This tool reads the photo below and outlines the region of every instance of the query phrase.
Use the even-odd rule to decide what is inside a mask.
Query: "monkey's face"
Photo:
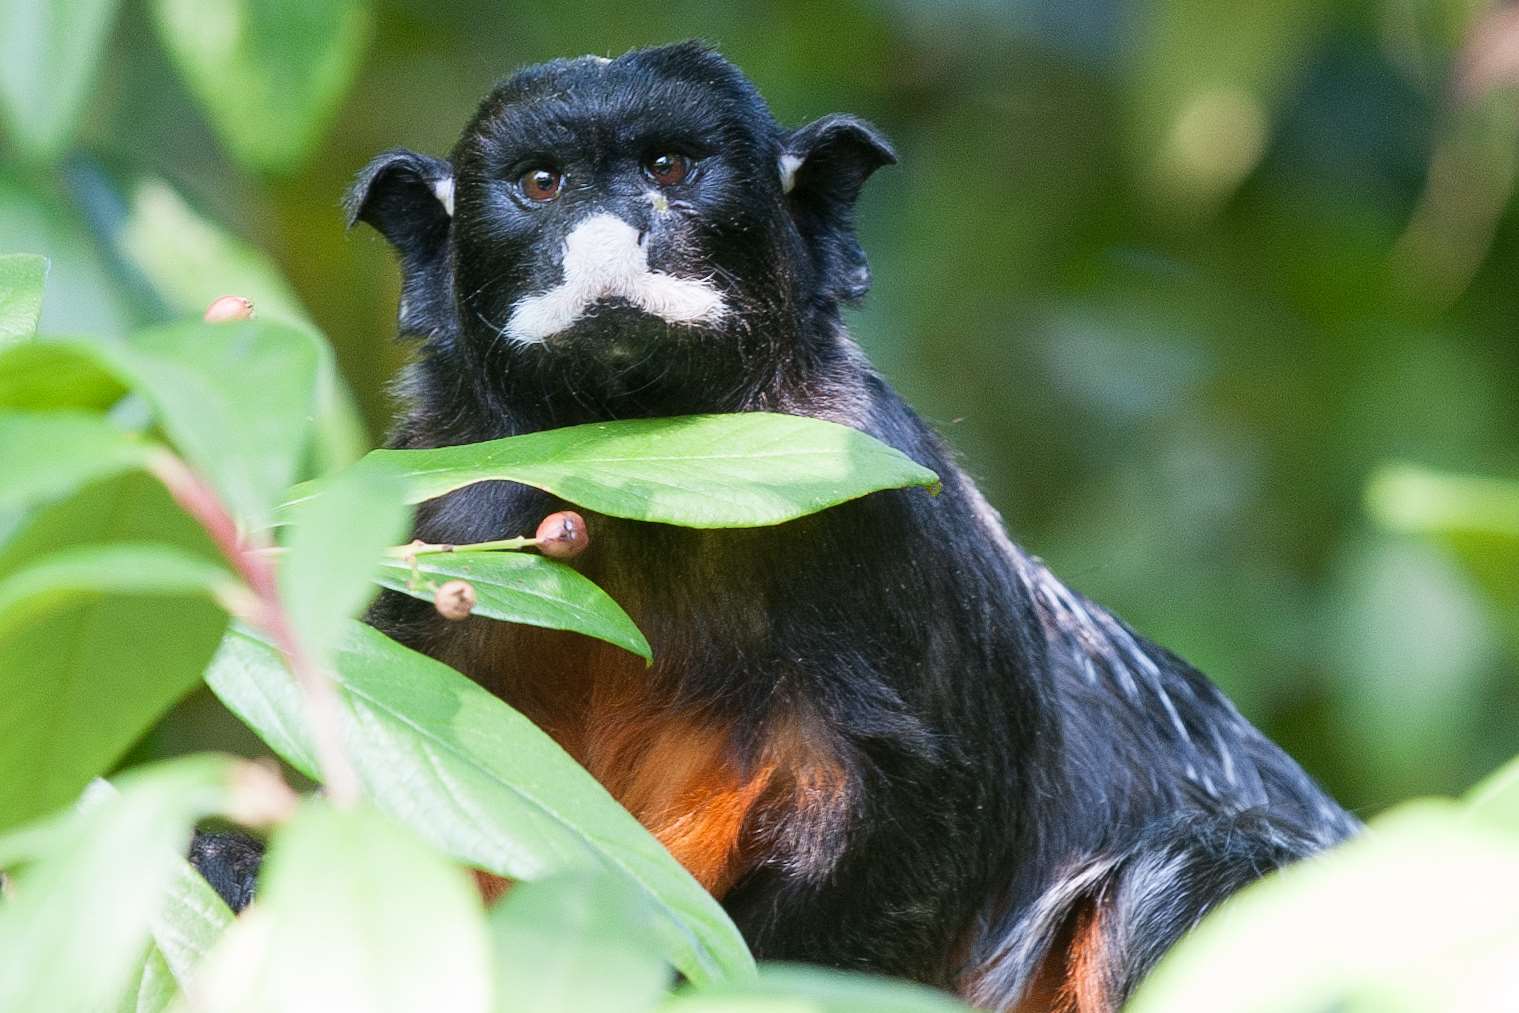
[[[399,151],[380,156],[360,177],[350,199],[351,214],[378,227],[401,253],[404,276],[401,331],[445,338],[467,353],[474,368],[538,376],[546,364],[562,379],[572,364],[580,367],[581,382],[646,383],[642,374],[737,388],[746,378],[722,373],[767,371],[835,314],[838,302],[863,296],[870,276],[852,229],[852,205],[867,175],[894,156],[870,127],[849,117],[831,117],[790,133],[780,129],[752,85],[720,56],[693,44],[628,53],[615,61],[590,57],[529,67],[488,96],[447,162]]]
[[[673,354],[685,342],[715,342],[772,313],[784,289],[773,268],[785,260],[787,234],[777,165],[781,139],[755,95],[739,81],[705,81],[681,60],[639,53],[614,62],[587,57],[521,73],[488,100],[455,150],[455,283],[462,310],[496,340],[584,357],[645,355],[652,341]]]

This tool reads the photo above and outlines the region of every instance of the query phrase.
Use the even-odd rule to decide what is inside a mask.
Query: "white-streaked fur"
[[[720,293],[709,281],[677,277],[649,269],[647,251],[634,227],[615,215],[604,213],[589,216],[574,227],[565,242],[562,263],[563,281],[551,290],[521,299],[513,308],[503,332],[507,338],[522,343],[539,343],[571,326],[596,302],[610,298],[622,298],[645,312],[671,323],[703,323],[718,320],[727,310]]]
[[[430,184],[433,192],[451,218],[454,214],[454,178],[449,176],[434,180]]]
[[[779,159],[779,169],[783,193],[789,193],[794,187],[796,174],[804,160],[796,155],[786,154]]]

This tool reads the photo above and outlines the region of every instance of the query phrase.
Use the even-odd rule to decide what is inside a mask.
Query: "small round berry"
[[[461,579],[453,579],[442,584],[435,593],[435,608],[442,617],[451,621],[461,620],[468,617],[476,602],[476,591],[470,583]]]
[[[535,534],[537,546],[544,555],[558,559],[570,559],[579,555],[589,546],[589,538],[584,518],[574,511],[561,511],[549,515],[541,522]]]
[[[204,313],[203,319],[207,322],[217,323],[226,321],[251,319],[254,315],[253,301],[240,296],[226,295],[218,298],[211,303]]]

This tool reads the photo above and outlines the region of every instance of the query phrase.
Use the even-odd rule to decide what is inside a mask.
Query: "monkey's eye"
[[[661,187],[675,186],[685,180],[691,168],[690,160],[683,155],[673,152],[664,152],[653,157],[644,165],[644,171],[648,178]]]
[[[563,179],[561,174],[551,169],[539,167],[527,171],[519,178],[518,185],[522,193],[529,199],[536,202],[547,203],[557,198],[562,187]]]

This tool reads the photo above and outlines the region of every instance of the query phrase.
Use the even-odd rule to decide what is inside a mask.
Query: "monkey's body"
[[[448,162],[398,151],[380,157],[359,177],[349,209],[396,245],[403,263],[402,332],[422,339],[393,446],[446,446],[604,418],[763,410],[821,417],[860,428],[939,473],[944,490],[882,492],[777,528],[703,532],[589,516],[592,548],[574,564],[624,605],[653,645],[654,667],[597,640],[475,619],[450,624],[415,599],[386,594],[369,617],[379,628],[459,668],[532,717],[588,767],[726,905],[760,959],[792,959],[904,975],[958,991],[980,1005],[1025,1009],[1113,1009],[1175,937],[1240,884],[1347,836],[1357,825],[1288,758],[1249,725],[1204,677],[1068,590],[1008,540],[998,518],[929,430],[871,368],[843,330],[838,306],[863,295],[870,279],[852,229],[852,202],[871,171],[894,157],[869,125],[841,116],[785,133],[744,78],[714,53],[689,45],[530,68],[489,96]],[[528,532],[561,503],[526,487],[494,482],[465,488],[421,508],[416,535],[429,541],[472,542]],[[692,150],[676,183],[660,150]]]
[[[779,528],[704,532],[592,516],[593,548],[575,565],[625,606],[654,646],[655,666],[586,637],[477,620],[452,624],[415,599],[390,594],[370,616],[381,629],[475,677],[552,733],[722,899],[760,958],[815,961],[908,976],[956,990],[989,1007],[1008,1006],[1044,973],[1028,1009],[1053,1008],[1053,991],[1084,989],[1082,1010],[1107,1008],[1196,917],[1243,882],[1350,834],[1355,824],[1200,675],[1071,592],[1008,541],[997,519],[932,434],[880,379],[865,370],[842,371],[842,389],[812,385],[810,406],[777,391],[707,410],[779,410],[839,419],[838,405],[851,405],[852,423],[941,474],[943,492],[883,492]],[[466,488],[423,507],[416,534],[427,541],[472,542],[528,530],[562,503],[527,487],[495,483]],[[425,399],[399,430],[398,445],[427,446]],[[1095,934],[1141,930],[1124,953]],[[449,434],[443,442],[473,442],[524,428]],[[1050,948],[1081,943],[1084,963]],[[859,361],[840,331],[839,356]]]

